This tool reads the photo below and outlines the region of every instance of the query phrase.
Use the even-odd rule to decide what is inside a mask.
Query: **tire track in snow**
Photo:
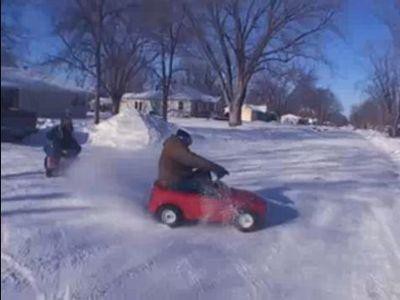
[[[15,259],[10,255],[2,251],[1,250],[1,255],[2,265],[4,264],[2,263],[8,264],[14,272],[20,275],[32,288],[36,296],[36,300],[45,300],[45,295],[39,288],[36,281],[32,271],[28,268],[18,263],[16,259]]]
[[[262,287],[265,286],[265,285],[262,279],[257,278],[257,277],[250,268],[252,268],[242,259],[236,259],[236,262],[233,262],[234,266],[234,267],[237,272],[243,279],[247,284],[247,285],[250,289],[249,294],[250,292],[249,299],[260,299],[261,297],[260,291],[262,291]]]
[[[44,299],[44,294],[39,288],[36,281],[34,276],[32,270],[31,270],[25,266],[21,265],[12,255],[8,254],[4,251],[7,246],[8,242],[9,235],[7,225],[1,219],[1,243],[2,277],[3,277],[3,267],[3,263],[8,265],[13,271],[21,276],[23,280],[25,280],[32,288],[36,296],[36,299],[39,300]],[[9,275],[6,272],[5,276]],[[3,278],[2,279],[3,284]]]
[[[126,280],[130,280],[134,279],[139,276],[144,274],[148,274],[154,271],[158,263],[162,261],[166,252],[168,253],[169,248],[173,246],[173,242],[171,242],[166,248],[149,258],[144,261],[127,268],[123,271],[116,274],[112,277],[112,279],[102,283],[98,279],[90,289],[89,299],[97,299],[105,297],[108,293],[112,289],[120,287]]]
[[[359,247],[359,251],[355,251],[355,261],[372,261],[367,267],[364,274],[360,275],[360,271],[352,272],[353,299],[400,299],[400,287],[398,283],[398,277],[395,270],[400,270],[400,250],[391,230],[387,224],[385,218],[378,209],[368,205],[364,211],[363,221],[364,225],[360,234],[363,235],[363,242],[354,246]],[[365,252],[367,248],[369,252]]]

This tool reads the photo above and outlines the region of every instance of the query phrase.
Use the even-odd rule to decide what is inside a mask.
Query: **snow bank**
[[[93,128],[90,139],[92,144],[98,146],[117,148],[121,150],[128,150],[139,149],[159,140],[172,133],[176,128],[172,125],[167,123],[160,118],[155,116],[146,115],[142,115],[133,109],[125,109],[115,116],[101,123]]]
[[[399,167],[400,169],[400,139],[396,138],[390,138],[386,136],[382,133],[372,130],[357,130],[357,132],[373,143],[376,147],[380,148],[382,151],[386,152]]]

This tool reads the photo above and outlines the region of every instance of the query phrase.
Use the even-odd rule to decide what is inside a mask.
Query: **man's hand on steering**
[[[227,175],[229,175],[229,173],[225,168],[221,166],[217,166],[215,170],[216,176],[219,178],[221,178]]]

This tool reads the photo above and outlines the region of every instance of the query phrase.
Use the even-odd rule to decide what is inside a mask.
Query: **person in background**
[[[72,158],[77,156],[81,151],[81,147],[73,135],[73,126],[72,119],[68,117],[65,117],[60,120],[60,124],[55,126],[46,134],[47,142],[44,148],[46,155],[45,163],[46,173],[47,176],[51,176],[54,169],[58,168],[59,162],[62,157],[68,158]]]

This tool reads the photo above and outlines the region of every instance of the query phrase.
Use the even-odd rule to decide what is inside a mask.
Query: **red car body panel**
[[[155,184],[152,190],[150,200],[148,204],[148,209],[151,213],[155,214],[160,207],[167,204],[176,206],[182,211],[183,215],[186,220],[204,220],[212,222],[217,222],[228,223],[232,221],[240,210],[245,210],[256,214],[260,219],[264,220],[267,212],[267,204],[262,198],[255,194],[247,191],[230,188],[219,190],[216,196],[211,197],[193,193],[189,193],[166,189]]]

